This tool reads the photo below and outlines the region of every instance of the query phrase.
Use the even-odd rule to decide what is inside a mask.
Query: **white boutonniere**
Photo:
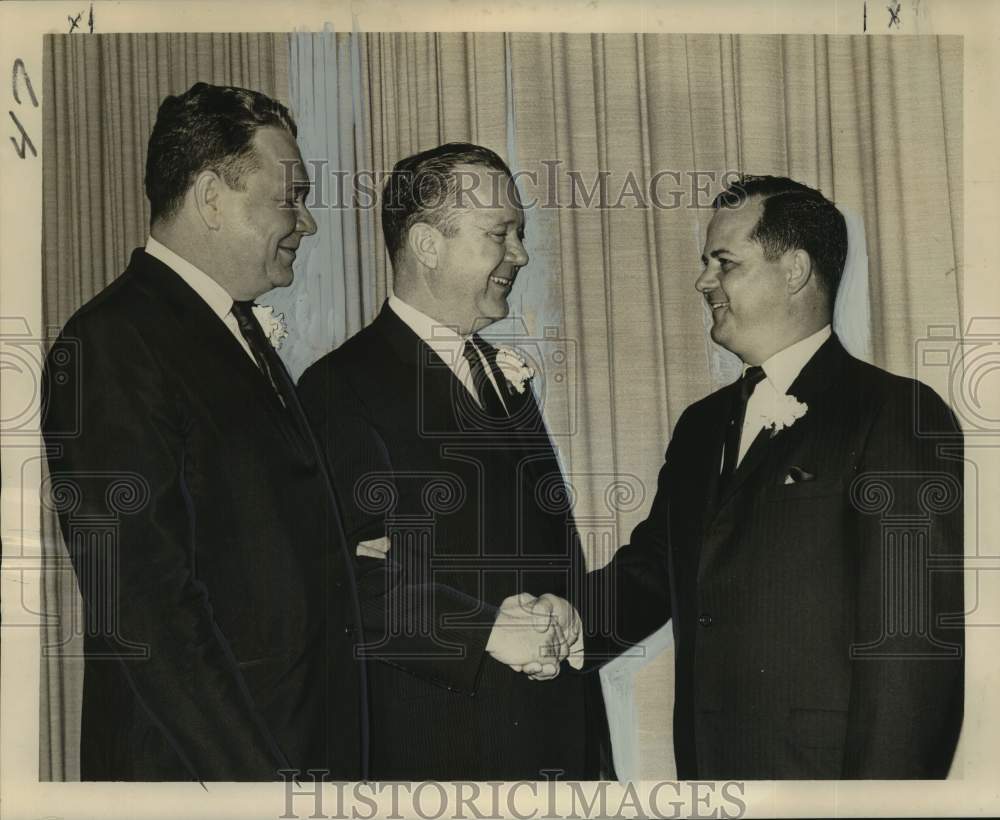
[[[808,404],[799,401],[795,396],[787,394],[778,394],[772,388],[760,416],[764,426],[772,429],[772,437],[785,428],[791,426],[808,412]]]
[[[526,388],[526,383],[534,377],[535,373],[533,369],[522,356],[513,349],[505,346],[498,346],[496,360],[497,366],[508,382],[518,393],[523,394]]]
[[[254,304],[252,309],[255,316],[262,328],[269,342],[276,350],[280,348],[282,342],[288,335],[287,327],[284,318],[284,314],[276,314],[272,306]]]

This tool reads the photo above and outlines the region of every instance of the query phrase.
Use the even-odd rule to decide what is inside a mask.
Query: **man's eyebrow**
[[[732,255],[732,252],[727,249],[723,248],[719,248],[710,252],[709,256],[713,258],[717,258],[721,255]],[[703,253],[700,260],[705,264],[708,260],[707,258]]]
[[[503,219],[499,217],[487,217],[482,219],[481,221],[483,225],[496,226],[514,226],[522,223],[517,218]]]

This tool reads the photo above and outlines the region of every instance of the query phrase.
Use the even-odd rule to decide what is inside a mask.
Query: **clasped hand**
[[[559,674],[561,662],[567,657],[580,635],[581,625],[579,616],[572,604],[557,596],[548,593],[539,597],[524,592],[507,598],[502,603],[486,647],[493,658],[508,665],[516,672],[522,672],[534,680],[546,680],[554,678]]]

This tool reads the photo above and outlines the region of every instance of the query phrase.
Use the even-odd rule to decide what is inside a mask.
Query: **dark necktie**
[[[760,366],[750,366],[745,372],[739,382],[739,389],[729,424],[726,431],[724,457],[722,471],[720,475],[720,489],[725,487],[736,471],[742,431],[748,401],[756,386],[766,375]]]
[[[287,408],[291,408],[294,403],[295,393],[294,386],[274,348],[266,338],[259,322],[253,314],[254,303],[250,301],[233,301],[232,313],[258,367],[267,378],[282,404]]]
[[[467,340],[463,347],[463,354],[469,364],[475,390],[481,406],[488,415],[494,418],[503,418],[508,415],[499,395],[484,366],[483,359],[479,352],[483,347],[483,341],[474,335]],[[494,378],[503,377],[493,367]],[[503,382],[497,381],[498,386]]]

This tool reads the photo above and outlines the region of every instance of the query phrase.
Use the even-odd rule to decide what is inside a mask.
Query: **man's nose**
[[[311,235],[317,232],[317,224],[311,214],[307,206],[303,202],[298,205],[297,213],[296,230],[299,234],[307,235]]]
[[[523,267],[527,265],[530,258],[521,240],[515,237],[512,242],[508,245],[507,260],[517,267]]]
[[[704,267],[704,269],[695,282],[695,288],[703,295],[707,295],[719,286],[718,278],[711,264]]]

